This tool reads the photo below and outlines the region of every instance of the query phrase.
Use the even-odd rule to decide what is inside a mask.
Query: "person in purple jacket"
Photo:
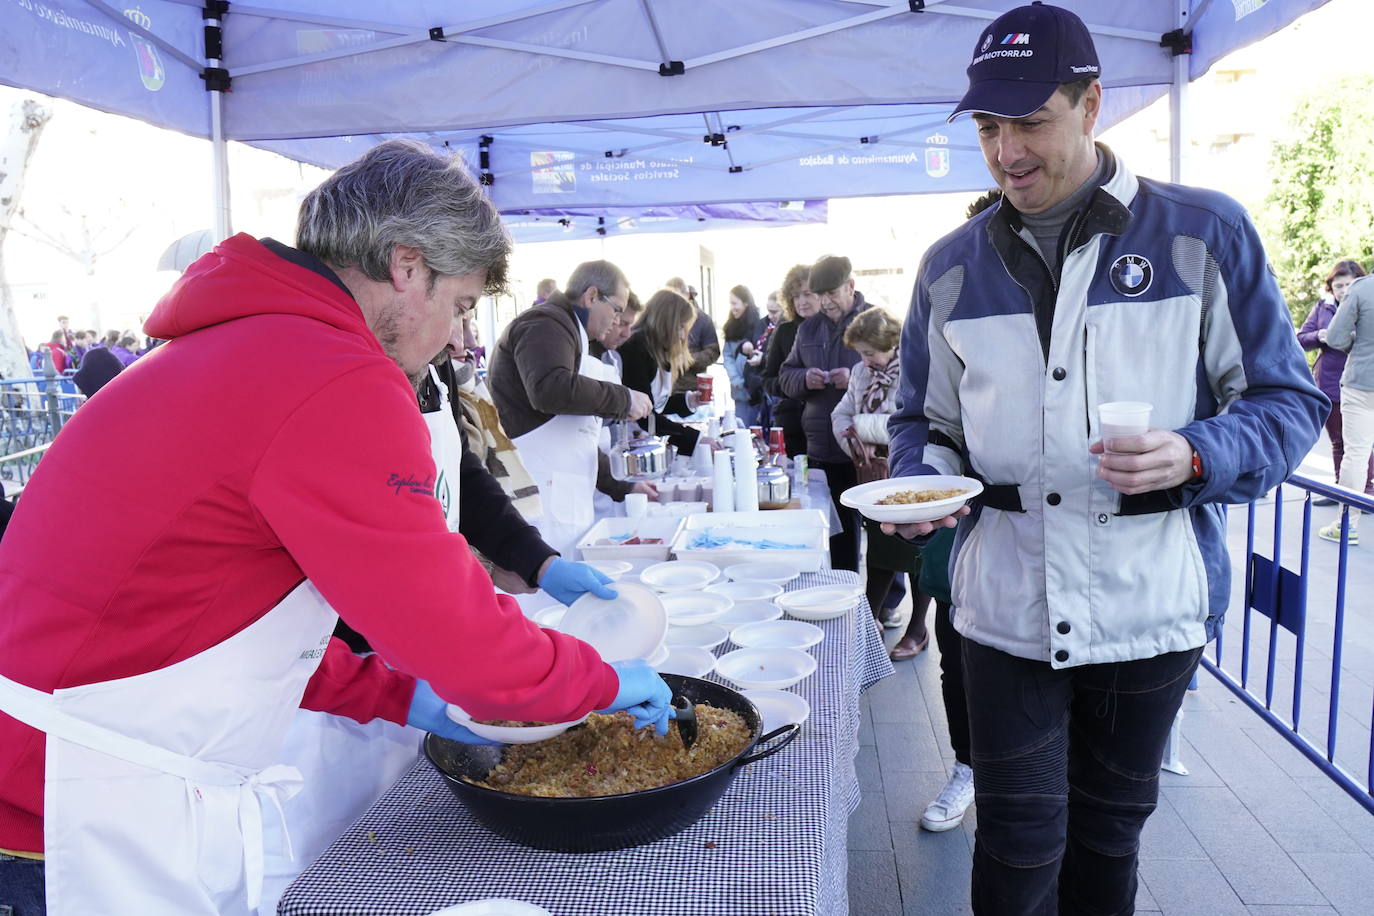
[[[1326,289],[1331,297],[1319,300],[1312,309],[1298,334],[1298,339],[1304,350],[1320,350],[1313,372],[1318,386],[1331,400],[1332,406],[1325,427],[1331,442],[1333,460],[1338,484],[1344,447],[1340,401],[1340,380],[1347,361],[1347,353],[1326,345],[1327,328],[1355,278],[1366,276],[1366,272],[1358,262],[1349,259],[1336,262],[1325,281]],[[1374,458],[1371,458],[1364,489],[1366,493],[1374,494]],[[1328,497],[1313,498],[1313,504],[1319,506],[1331,506],[1336,502]]]

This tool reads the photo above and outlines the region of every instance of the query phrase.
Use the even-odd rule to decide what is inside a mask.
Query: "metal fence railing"
[[[0,379],[0,480],[4,481],[5,493],[11,497],[25,486],[39,459],[65,423],[85,399],[76,389],[67,375],[55,375],[16,379]]]
[[[1347,536],[1352,512],[1374,513],[1374,499],[1295,474],[1266,499],[1249,504],[1244,535],[1244,571],[1233,585],[1232,608],[1203,666],[1365,808],[1374,814],[1374,639],[1374,562],[1360,555]],[[1343,533],[1339,544],[1318,538],[1313,515],[1331,510],[1314,509],[1313,497],[1334,498]],[[1264,555],[1257,548],[1257,533],[1267,526],[1273,530]],[[1300,518],[1300,526],[1284,523],[1294,509]],[[1231,543],[1233,557],[1240,554],[1238,543]]]

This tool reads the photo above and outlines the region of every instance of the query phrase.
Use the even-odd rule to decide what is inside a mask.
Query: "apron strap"
[[[441,381],[435,366],[432,363],[427,366],[429,375],[441,394],[441,403],[442,407],[447,407],[450,402],[450,393],[446,384]]]
[[[256,910],[260,902],[264,876],[263,825],[261,806],[264,800],[274,805],[278,814],[285,848],[289,858],[293,856],[282,804],[299,792],[303,782],[300,772],[294,767],[275,765],[256,773],[178,753],[119,733],[108,728],[87,722],[56,707],[53,695],[0,676],[0,711],[35,729],[71,743],[197,784],[239,788],[239,817],[244,843],[245,873],[250,911]]]

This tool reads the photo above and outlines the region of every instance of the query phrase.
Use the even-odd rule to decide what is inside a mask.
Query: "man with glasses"
[[[846,453],[841,449],[832,432],[831,414],[847,390],[850,368],[861,360],[856,352],[843,344],[843,336],[854,316],[868,307],[861,292],[856,290],[848,257],[824,256],[810,269],[808,290],[819,297],[820,311],[801,322],[793,348],[779,372],[779,386],[785,396],[803,401],[802,426],[806,436],[809,465],[824,471],[842,528],[829,538],[832,567],[857,571],[859,555],[858,522],[855,512],[839,504],[840,493],[857,483],[856,469]]]
[[[603,418],[636,420],[647,416],[653,405],[648,396],[617,383],[610,368],[589,354],[589,341],[598,340],[609,332],[628,303],[629,286],[620,268],[606,260],[579,264],[561,292],[555,292],[544,302],[520,314],[506,327],[491,358],[488,383],[503,426],[514,442],[541,494],[542,516],[534,522],[548,545],[569,557],[580,538],[593,524],[593,493],[598,483],[597,443]]]

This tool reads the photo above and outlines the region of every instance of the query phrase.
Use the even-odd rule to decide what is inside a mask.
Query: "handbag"
[[[851,426],[845,432],[845,436],[850,446],[850,454],[856,456],[853,462],[856,468],[858,483],[863,484],[889,478],[889,464],[886,446],[873,446],[871,458],[865,457],[868,453],[868,448],[861,442],[855,429]]]

